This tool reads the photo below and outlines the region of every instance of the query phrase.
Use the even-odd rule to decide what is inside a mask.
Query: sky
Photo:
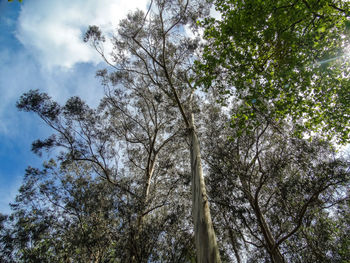
[[[43,161],[50,158],[50,154],[40,158],[30,151],[32,141],[46,137],[51,134],[50,129],[43,124],[38,117],[31,113],[19,112],[16,108],[16,102],[22,94],[32,89],[38,89],[49,94],[56,101],[63,104],[70,96],[79,96],[87,102],[92,107],[96,106],[103,95],[103,89],[95,75],[96,71],[106,66],[96,51],[82,40],[84,33],[89,25],[98,25],[106,35],[112,35],[120,19],[124,18],[128,12],[137,9],[145,9],[147,5],[147,0],[25,0],[21,3],[14,1],[10,3],[6,0],[0,0],[0,213],[10,214],[9,202],[13,202],[22,181],[27,166],[40,167]]]

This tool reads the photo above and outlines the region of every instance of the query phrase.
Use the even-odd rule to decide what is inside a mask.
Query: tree
[[[217,0],[215,4],[216,9],[220,12],[222,19],[218,20],[211,18],[206,19],[203,23],[205,30],[204,36],[207,41],[202,61],[198,63],[198,69],[203,76],[200,82],[204,83],[208,88],[214,86],[222,95],[222,99],[233,94],[241,106],[235,116],[241,121],[237,124],[243,129],[249,129],[245,123],[246,119],[252,118],[261,113],[272,119],[279,119],[291,118],[297,125],[296,133],[300,136],[306,130],[309,134],[316,132],[321,132],[331,138],[343,143],[349,141],[349,109],[348,105],[349,97],[349,56],[345,53],[350,44],[349,2],[325,0],[319,1],[306,0],[298,1],[229,1]]]
[[[177,127],[178,120],[175,116],[173,106],[169,105],[169,101],[161,96],[158,91],[153,88],[144,79],[128,78],[125,74],[120,82],[123,86],[109,85],[108,81],[112,78],[116,82],[119,75],[107,76],[107,71],[103,70],[97,74],[101,77],[107,91],[105,98],[101,101],[100,110],[103,115],[108,121],[113,140],[123,141],[123,145],[125,152],[123,163],[130,169],[127,174],[135,174],[133,181],[138,183],[141,186],[139,195],[140,199],[138,215],[136,221],[136,238],[133,250],[136,254],[138,249],[144,247],[144,242],[141,237],[146,235],[142,230],[146,216],[155,209],[170,205],[168,197],[175,189],[180,192],[181,185],[176,185],[178,181],[184,180],[176,173],[181,170],[185,171],[186,167],[178,169],[174,168],[175,159],[182,160],[176,154],[175,146],[178,151],[184,147],[181,131],[181,127]],[[171,156],[167,152],[174,152]]]
[[[155,87],[165,96],[172,100],[179,110],[178,115],[182,117],[184,126],[187,130],[190,144],[192,183],[193,215],[197,255],[197,261],[202,262],[220,262],[220,257],[214,230],[212,225],[202,168],[198,138],[195,127],[192,98],[195,88],[193,79],[194,74],[191,68],[198,40],[191,40],[185,37],[180,31],[188,24],[194,23],[207,9],[203,2],[189,1],[184,2],[166,1],[154,1],[156,7],[152,7],[152,2],[146,15],[141,12],[136,12],[121,22],[118,34],[115,38],[115,47],[118,51],[113,54],[117,72],[127,72],[130,78],[137,78],[146,79],[149,84]]]
[[[7,240],[1,240],[1,244],[12,248],[6,258],[11,262],[69,262],[73,260],[79,262],[102,262],[108,259],[113,248],[111,240],[116,241],[113,232],[119,223],[116,219],[115,207],[116,191],[111,186],[91,177],[91,172],[89,167],[79,164],[57,170],[55,162],[51,161],[41,170],[29,167],[26,172],[24,182],[20,189],[15,202],[11,205],[13,212],[8,218],[7,234],[1,237],[7,236]]]
[[[276,123],[269,120],[263,120],[265,116],[260,116],[261,126],[255,126],[253,132],[247,131],[242,133],[239,127],[225,128],[228,122],[229,116],[212,107],[205,125],[208,139],[203,140],[206,144],[204,157],[208,163],[210,174],[208,178],[209,192],[217,214],[218,225],[224,226],[221,232],[228,232],[228,240],[237,258],[237,262],[241,262],[241,257],[239,251],[243,244],[248,245],[250,262],[261,262],[266,258],[271,258],[271,262],[335,262],[336,257],[339,263],[348,257],[339,255],[340,249],[336,247],[333,234],[337,224],[343,231],[347,231],[345,225],[336,223],[337,219],[336,207],[344,202],[348,197],[344,195],[348,189],[350,177],[348,160],[336,156],[333,146],[328,142],[315,138],[312,142],[295,137],[292,127],[282,122]],[[324,249],[314,249],[318,247]]]
[[[292,126],[293,133],[301,139],[307,132],[309,137],[327,136],[328,140],[334,139],[342,143],[349,141],[349,59],[344,53],[349,44],[349,3],[340,1],[280,1],[276,2],[262,1],[215,1],[215,7],[221,14],[221,19],[208,18],[201,23],[205,29],[204,36],[206,40],[202,60],[197,62],[197,70],[203,77],[198,81],[205,85],[207,89],[213,89],[221,95],[219,102],[227,103],[227,98],[237,107],[232,113],[231,128],[239,130],[229,137],[234,141],[239,141],[250,133],[258,138],[265,133],[264,127],[273,126],[283,121]],[[246,192],[251,185],[242,179],[250,173],[248,169],[238,177],[246,197],[254,211],[253,213],[264,235],[265,242],[271,244],[268,249],[273,262],[283,262],[283,258],[279,251],[274,251],[282,242],[275,239],[269,228],[257,209],[257,197]],[[248,165],[240,162],[245,153],[240,153],[235,158],[236,171]],[[258,188],[259,195],[264,188],[262,183]],[[260,145],[255,153],[258,160]],[[310,191],[317,191],[316,183]],[[276,146],[272,135],[269,139]],[[257,176],[265,182],[264,176]],[[257,143],[252,143],[249,147],[253,147]],[[285,159],[282,164],[289,163]],[[283,178],[289,176],[283,173]],[[304,200],[304,205],[309,202]],[[264,170],[259,163],[262,172]]]
[[[182,157],[175,154],[169,156],[166,152],[175,152],[174,147],[180,150],[182,142],[177,130],[172,130],[170,124],[174,125],[176,118],[170,117],[173,111],[163,111],[167,105],[166,101],[162,102],[154,100],[155,94],[140,86],[135,86],[131,83],[122,89],[115,87],[110,87],[98,110],[92,110],[77,97],[70,98],[63,107],[51,100],[48,95],[33,91],[24,94],[18,104],[19,108],[35,112],[58,133],[45,140],[39,140],[33,143],[33,151],[39,153],[45,148],[58,147],[67,150],[60,153],[59,160],[64,165],[77,161],[83,163],[88,162],[95,173],[118,189],[119,193],[119,202],[125,203],[123,210],[126,215],[124,228],[129,230],[123,233],[124,244],[129,244],[121,249],[125,254],[122,258],[127,262],[147,262],[151,256],[156,245],[157,236],[163,232],[166,225],[171,221],[174,227],[178,221],[171,218],[175,215],[183,213],[188,202],[177,202],[187,191],[182,182],[189,180],[183,175],[188,170],[186,165],[177,169],[172,163],[181,161]]]

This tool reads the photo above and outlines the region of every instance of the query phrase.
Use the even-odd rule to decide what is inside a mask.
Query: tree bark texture
[[[192,209],[195,231],[195,239],[197,254],[197,263],[221,263],[221,261],[215,233],[213,228],[206,191],[202,168],[201,163],[201,159],[199,143],[196,132],[193,126],[190,130],[190,135],[191,143],[190,147],[192,180],[192,193],[193,209]]]

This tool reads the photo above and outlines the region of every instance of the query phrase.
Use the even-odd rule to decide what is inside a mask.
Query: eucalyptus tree
[[[208,14],[209,5],[202,1],[165,1],[152,1],[147,12],[138,11],[131,13],[120,23],[117,35],[113,37],[114,49],[112,54],[113,63],[106,60],[113,68],[111,73],[104,73],[104,79],[108,79],[112,83],[127,86],[136,81],[152,90],[156,90],[158,94],[154,99],[160,96],[172,102],[168,110],[175,106],[176,110],[175,117],[183,119],[175,127],[186,132],[189,142],[189,150],[191,158],[193,216],[197,255],[197,261],[202,262],[220,262],[220,257],[214,230],[212,225],[201,162],[199,142],[195,126],[193,107],[193,98],[196,88],[195,83],[196,75],[192,68],[198,45],[200,39],[191,39],[184,34],[186,27],[195,27],[197,20]],[[90,41],[105,59],[102,46],[104,38],[96,26],[91,26],[86,35],[86,41]]]
[[[255,128],[242,132],[239,126],[227,127],[229,114],[223,114],[218,108],[214,109],[209,106],[209,119],[205,123],[205,157],[210,173],[208,179],[209,191],[216,213],[215,222],[218,226],[218,236],[223,243],[229,244],[237,262],[243,262],[244,257],[251,262],[315,262],[345,262],[348,257],[342,248],[350,239],[338,236],[339,231],[347,231],[349,224],[337,218],[348,217],[347,204],[349,200],[347,194],[350,185],[349,160],[337,157],[333,147],[329,142],[315,138],[311,141],[296,137],[292,126],[282,121],[278,122],[260,117],[260,126],[253,126],[255,120],[246,121]],[[338,209],[339,204],[345,212],[344,216]]]

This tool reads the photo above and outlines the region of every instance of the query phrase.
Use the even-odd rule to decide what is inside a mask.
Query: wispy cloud
[[[148,1],[144,0],[101,0],[97,1],[93,0],[56,0],[52,1],[42,0],[22,1],[15,33],[22,45],[15,44],[17,48],[13,50],[13,43],[9,43],[0,49],[0,89],[1,93],[0,114],[0,134],[13,134],[13,127],[18,126],[18,116],[14,105],[21,94],[30,89],[39,89],[47,93],[62,104],[69,96],[79,95],[91,105],[96,106],[103,93],[102,88],[95,76],[96,69],[103,67],[99,54],[83,41],[83,35],[89,25],[99,25],[107,34],[114,31],[120,19],[124,18],[128,12],[137,8],[144,9]],[[3,20],[16,21],[14,17],[4,17]]]
[[[42,83],[40,76],[34,77],[36,72],[36,67],[29,56],[22,52],[14,52],[4,48],[0,53],[1,68],[0,69],[0,90],[1,94],[0,113],[0,134],[17,134],[10,126],[14,127],[17,125],[8,125],[11,123],[16,124],[17,120],[15,107],[15,103],[21,93],[29,89],[34,89],[40,86],[36,84]]]
[[[24,1],[18,20],[18,25],[16,33],[17,37],[28,50],[33,53],[35,58],[39,60],[42,65],[48,68],[56,66],[68,68],[72,68],[77,63],[84,62],[99,63],[101,59],[97,52],[83,42],[83,35],[89,25],[98,25],[106,32],[114,31],[120,19],[124,18],[128,12],[137,8],[145,9],[147,1],[143,0],[121,0],[117,1],[111,0],[77,0],[73,1],[69,0],[50,1],[44,0],[32,0],[30,1]]]
[[[0,174],[0,184],[1,182],[0,189],[0,213],[6,214],[10,214],[11,213],[11,209],[10,208],[9,203],[14,202],[15,198],[18,193],[18,190],[22,182],[23,178],[22,174],[13,177],[11,181],[5,180],[1,180],[1,178],[6,178],[4,175]]]

